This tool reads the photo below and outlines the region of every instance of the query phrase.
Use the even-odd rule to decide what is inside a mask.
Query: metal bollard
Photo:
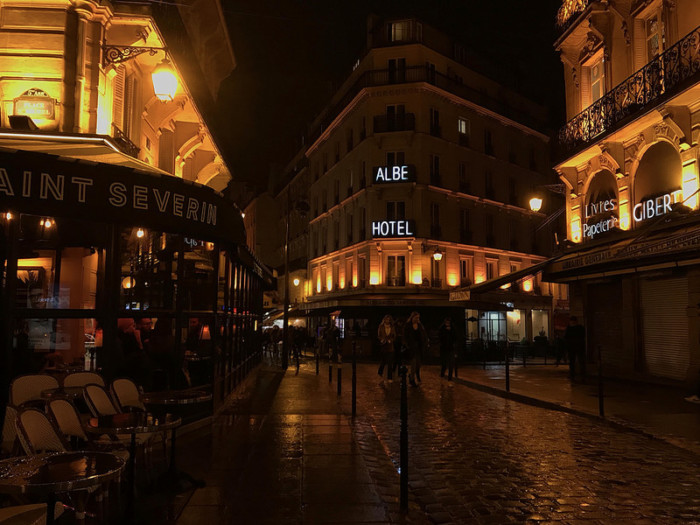
[[[338,360],[337,367],[338,365],[337,376],[337,396],[341,396],[342,388],[342,357],[339,350],[338,356]]]
[[[601,418],[605,418],[604,403],[603,378],[602,350],[602,345],[599,344],[597,349],[598,351],[598,386],[599,408],[599,414]]]
[[[506,391],[510,393],[510,372],[509,349],[509,344],[506,340],[505,347],[505,369]]]
[[[356,418],[356,343],[357,342],[353,341],[352,348],[352,377],[351,381],[352,387],[352,418]]]
[[[408,510],[408,441],[407,418],[408,414],[407,405],[407,367],[402,365],[399,371],[401,378],[400,431],[400,511],[405,514]]]

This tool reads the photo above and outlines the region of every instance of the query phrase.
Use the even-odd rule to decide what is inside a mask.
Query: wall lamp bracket
[[[155,56],[159,52],[165,52],[167,56],[167,48],[163,47],[128,46],[107,45],[102,45],[102,63],[103,67],[110,65],[121,64],[142,54],[147,53],[151,56]]]

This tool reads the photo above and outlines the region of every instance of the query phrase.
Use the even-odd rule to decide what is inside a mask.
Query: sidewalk
[[[667,442],[700,455],[700,405],[688,402],[683,399],[692,393],[679,388],[663,386],[645,385],[608,379],[603,384],[605,420],[617,425]],[[505,391],[505,366],[464,366],[459,368],[457,382],[494,394],[543,407],[599,418],[598,380],[596,376],[589,376],[585,382],[571,382],[568,376],[568,366],[540,365],[514,365],[510,366],[510,395]]]

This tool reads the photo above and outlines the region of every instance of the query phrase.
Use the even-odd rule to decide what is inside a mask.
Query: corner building
[[[572,312],[586,321],[589,361],[596,361],[600,350],[606,375],[658,382],[697,383],[700,366],[700,325],[698,321],[700,301],[698,158],[700,154],[700,3],[693,0],[637,0],[625,2],[564,1],[556,19],[561,35],[555,43],[565,67],[567,123],[558,134],[559,155],[555,168],[567,189],[566,212],[569,246],[564,255],[547,267],[545,277],[570,286]]]
[[[564,299],[557,285],[550,285],[533,276],[491,294],[484,294],[479,301],[450,301],[449,292],[527,268],[545,260],[552,250],[552,230],[538,229],[547,215],[530,211],[527,202],[536,186],[555,181],[548,177],[548,138],[542,131],[547,116],[539,106],[476,71],[466,50],[438,31],[416,19],[369,19],[367,50],[332,100],[313,125],[316,132],[301,158],[290,165],[289,185],[278,194],[281,205],[290,190],[292,202],[303,196],[311,205],[306,240],[306,283],[300,308],[311,318],[338,317],[341,330],[349,330],[359,323],[363,335],[375,339],[377,325],[385,313],[401,318],[418,309],[427,328],[434,331],[448,315],[468,338],[519,341],[550,330],[555,299]],[[479,322],[465,322],[471,316]]]

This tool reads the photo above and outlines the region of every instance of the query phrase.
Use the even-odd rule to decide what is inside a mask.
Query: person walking
[[[448,372],[448,381],[451,383],[454,369],[454,351],[456,339],[455,332],[452,326],[450,317],[446,317],[441,326],[439,332],[441,367],[440,377],[444,377],[446,369]]]
[[[581,378],[585,378],[586,372],[585,332],[585,327],[578,323],[577,316],[571,316],[569,320],[569,325],[566,329],[564,338],[569,360],[569,373],[571,380],[575,380],[577,373],[576,369],[578,360],[578,367]]]
[[[333,319],[329,324],[329,325],[326,331],[325,338],[328,347],[329,355],[329,359],[332,361],[336,361],[341,364],[341,354],[339,353],[340,337],[340,331]]]
[[[378,337],[381,347],[381,359],[377,374],[381,377],[380,383],[383,383],[383,376],[384,368],[387,367],[387,378],[390,383],[393,379],[394,345],[396,338],[396,332],[393,319],[388,313],[384,317],[378,329]]]
[[[427,353],[428,339],[425,329],[420,321],[420,314],[412,311],[404,327],[404,344],[406,347],[407,358],[410,365],[409,378],[411,386],[416,386],[421,382],[420,371],[423,356],[426,351]]]

